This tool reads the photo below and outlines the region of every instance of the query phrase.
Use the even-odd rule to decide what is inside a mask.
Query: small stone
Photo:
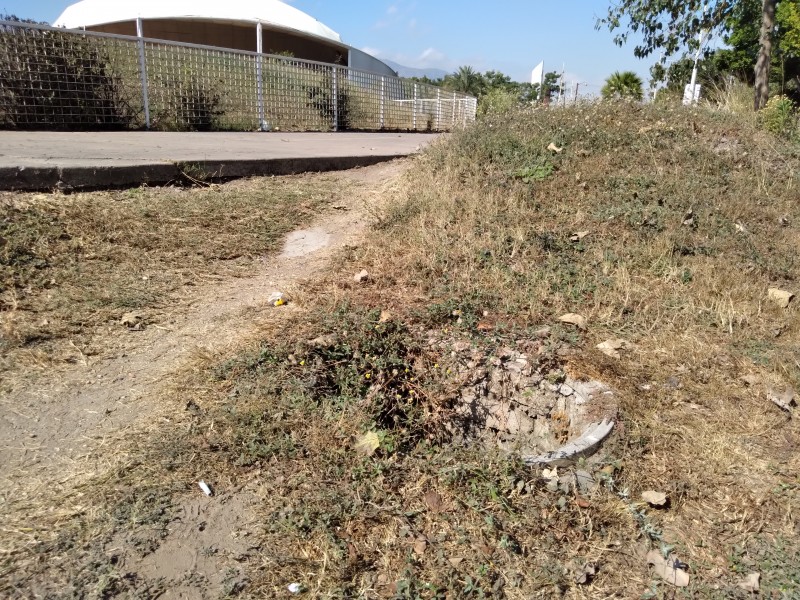
[[[471,343],[465,340],[461,340],[454,343],[452,347],[456,353],[460,353],[468,351],[471,347]]]
[[[415,554],[421,557],[425,554],[428,544],[427,539],[423,536],[419,536],[414,543],[413,549]]]
[[[588,324],[587,319],[583,316],[578,314],[572,313],[567,313],[569,314],[562,315],[559,319],[562,323],[566,323],[574,325],[580,329],[585,330]]]
[[[448,561],[452,566],[456,568],[464,561],[464,557],[452,557],[448,559]]]
[[[629,345],[627,341],[619,338],[614,338],[597,345],[597,348],[602,352],[611,358],[620,359],[621,355],[620,350],[627,349]]]
[[[590,563],[587,563],[578,571],[575,577],[575,581],[580,585],[585,585],[590,584],[597,572],[597,569],[595,565]]]
[[[566,384],[562,384],[559,388],[558,390],[561,395],[567,397],[572,396],[574,392],[573,388]]]
[[[575,233],[571,236],[570,240],[574,242],[578,242],[580,241],[590,234],[590,232],[588,231],[581,231]]]
[[[592,474],[587,471],[581,470],[577,470],[575,474],[577,485],[581,493],[586,494],[594,490],[597,486],[597,484],[592,475]]]
[[[774,390],[769,390],[767,394],[769,400],[785,412],[792,413],[797,405],[795,397],[795,392],[790,386],[782,394]]]
[[[517,359],[508,363],[505,369],[512,373],[519,374],[526,368],[528,364],[526,360],[522,359]]]
[[[513,435],[528,435],[533,431],[534,425],[534,420],[527,416],[523,410],[514,410],[509,412],[507,418],[507,430]]]
[[[330,334],[326,335],[323,335],[309,341],[308,344],[311,346],[319,348],[328,348],[332,347],[336,344],[337,340],[337,336],[334,334]]]
[[[142,329],[143,323],[143,317],[142,313],[134,312],[124,313],[120,321],[120,324],[129,328],[130,329],[138,330]]]
[[[646,491],[641,494],[642,499],[649,504],[654,507],[664,507],[667,503],[668,499],[666,494],[662,492],[651,491]]]
[[[770,288],[768,291],[768,296],[770,300],[771,300],[781,308],[785,309],[789,307],[790,303],[794,297],[793,293],[783,290],[775,288]]]
[[[750,573],[743,581],[738,584],[739,587],[744,590],[751,593],[755,593],[759,592],[760,588],[760,573]]]

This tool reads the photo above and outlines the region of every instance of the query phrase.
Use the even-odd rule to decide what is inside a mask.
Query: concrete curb
[[[61,189],[68,190],[131,187],[147,184],[157,185],[177,181],[195,180],[208,181],[240,178],[253,176],[286,175],[310,172],[334,171],[369,166],[403,157],[408,154],[324,157],[279,158],[261,160],[255,159],[216,161],[159,162],[131,165],[18,167],[0,167],[0,190],[27,191]]]

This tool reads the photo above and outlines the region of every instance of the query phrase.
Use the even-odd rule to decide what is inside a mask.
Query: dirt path
[[[406,162],[399,161],[341,173],[340,177],[357,182],[354,195],[308,228],[288,235],[281,255],[264,259],[258,273],[248,278],[231,278],[202,288],[188,305],[177,305],[168,319],[137,332],[127,332],[126,352],[114,358],[89,358],[67,370],[44,375],[0,400],[0,464],[4,464],[0,487],[17,498],[44,494],[63,486],[65,476],[76,471],[97,473],[102,467],[103,449],[127,431],[141,428],[145,422],[164,417],[164,408],[158,401],[171,376],[200,353],[216,352],[254,334],[267,315],[288,314],[294,309],[291,305],[278,309],[268,306],[267,299],[273,291],[292,291],[300,282],[325,270],[333,251],[348,244],[353,245],[369,220],[369,210],[381,201],[382,192],[406,167]],[[192,498],[179,511],[184,515],[159,550],[135,568],[144,579],[175,581],[165,597],[205,597],[197,586],[182,587],[178,583],[199,570],[210,589],[238,584],[228,580],[231,570],[219,563],[232,558],[241,563],[248,551],[245,534],[232,534],[253,520],[248,507],[258,500],[259,490],[254,488],[212,498]],[[215,546],[215,553],[200,552],[206,546]]]

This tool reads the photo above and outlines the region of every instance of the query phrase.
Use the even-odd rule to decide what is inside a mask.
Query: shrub
[[[639,101],[643,100],[643,84],[641,78],[632,71],[626,71],[624,72],[615,72],[607,79],[601,93],[604,99],[625,99]]]
[[[154,127],[170,129],[178,131],[208,131],[220,129],[220,118],[224,115],[224,111],[220,109],[221,99],[220,93],[205,81],[193,75],[183,78],[174,78],[162,80],[163,91],[163,106],[154,119]]]
[[[127,128],[134,123],[140,111],[133,107],[123,85],[123,78],[113,71],[108,52],[100,39],[45,30],[22,29],[6,26],[0,28],[0,126],[7,128],[21,128],[28,129],[61,127],[70,128]]]
[[[797,117],[794,103],[786,96],[779,95],[771,97],[767,104],[759,113],[760,121],[764,128],[774,134],[789,137],[797,130]]]
[[[478,107],[478,113],[480,116],[494,114],[505,114],[522,105],[518,92],[501,89],[492,89],[480,99]]]

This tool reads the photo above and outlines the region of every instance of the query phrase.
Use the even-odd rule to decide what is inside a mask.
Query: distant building
[[[307,14],[278,0],[137,0],[133,1],[83,0],[68,7],[55,22],[53,26],[132,36],[137,36],[137,20],[141,19],[143,37],[256,52],[258,47],[257,30],[260,23],[262,34],[261,47],[265,53],[288,54],[301,59],[337,64],[387,75],[396,75],[395,71],[380,60],[342,42],[339,34]]]

